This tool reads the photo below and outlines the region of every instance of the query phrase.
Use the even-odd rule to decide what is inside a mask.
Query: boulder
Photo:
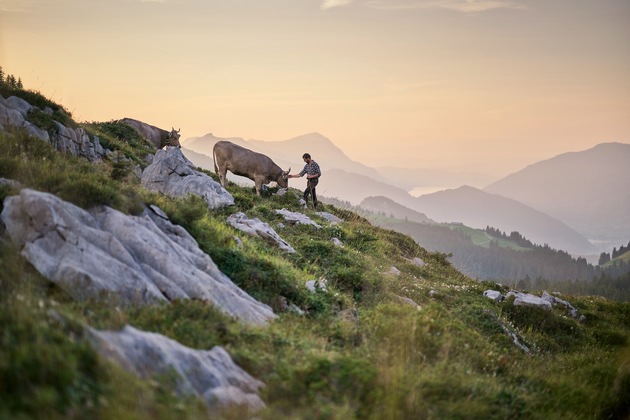
[[[328,222],[332,225],[336,225],[341,223],[344,221],[343,220],[332,214],[327,212],[316,212],[315,214]]]
[[[142,173],[141,178],[142,185],[152,191],[156,191],[174,197],[184,197],[190,194],[198,195],[204,199],[211,210],[229,206],[234,204],[234,198],[221,185],[206,174],[196,171],[193,164],[183,154],[180,148],[167,146],[156,152],[152,162]]]
[[[501,302],[505,297],[501,292],[493,290],[487,290],[483,292],[484,296],[489,298],[495,301],[496,302]]]
[[[331,242],[336,246],[342,248],[344,248],[344,246],[343,244],[338,238],[334,237],[335,238],[331,238]]]
[[[417,257],[416,257],[412,259],[412,262],[413,264],[418,266],[421,267],[425,266],[426,264],[423,260]]]
[[[327,290],[327,281],[324,279],[321,279],[317,280],[308,280],[305,284],[305,285],[309,291],[314,292],[320,290],[324,292],[328,291]]]
[[[120,331],[101,331],[90,329],[89,334],[93,345],[102,356],[117,362],[143,379],[147,379],[164,374],[175,373],[175,389],[182,395],[194,395],[204,400],[210,410],[215,411],[219,409],[237,406],[246,408],[251,415],[265,407],[258,393],[264,384],[250,375],[234,363],[230,356],[223,347],[217,346],[208,351],[188,348],[173,340],[159,334],[141,331],[129,325]]]
[[[6,197],[0,219],[4,222],[10,241],[22,248],[21,254],[45,277],[58,285],[76,299],[97,298],[106,293],[123,303],[146,304],[192,298],[202,300],[212,304],[225,313],[247,323],[261,326],[275,317],[270,308],[254,299],[234,284],[198,246],[196,242],[185,230],[147,209],[142,216],[128,216],[116,210],[103,206],[86,211],[53,195],[22,188],[19,195]]]
[[[551,310],[552,306],[551,302],[531,294],[511,290],[507,293],[506,297],[508,298],[515,295],[514,305],[519,306],[534,306],[542,308],[546,310]]]
[[[541,297],[543,299],[550,302],[552,305],[559,304],[564,305],[567,309],[569,313],[572,317],[577,319],[578,317],[578,313],[576,308],[574,307],[568,302],[555,296],[551,295],[545,291],[544,291]]]
[[[257,218],[251,219],[247,217],[244,213],[239,212],[229,216],[227,219],[227,223],[237,229],[249,235],[261,238],[267,242],[278,247],[288,253],[296,253],[295,249],[285,241],[266,223]]]
[[[421,306],[411,299],[405,296],[395,295],[397,299],[401,302],[414,308],[418,310],[421,310]]]
[[[388,274],[396,276],[400,276],[401,272],[401,271],[394,266],[391,266],[388,272],[386,273]]]
[[[283,216],[283,217],[289,224],[294,225],[298,224],[309,225],[316,227],[317,229],[321,229],[321,225],[318,224],[311,219],[307,216],[301,213],[293,212],[283,208],[284,209],[276,210],[276,213]]]

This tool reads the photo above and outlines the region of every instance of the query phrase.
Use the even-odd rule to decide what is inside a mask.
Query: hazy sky
[[[105,121],[129,116],[166,129],[180,128],[183,139],[212,132],[217,136],[275,141],[284,140],[317,130],[355,159],[371,166],[446,167],[505,175],[529,164],[569,151],[585,150],[601,142],[630,142],[630,0],[11,0],[0,0],[0,64],[6,72],[21,78],[26,88],[37,90],[68,108],[79,121]]]

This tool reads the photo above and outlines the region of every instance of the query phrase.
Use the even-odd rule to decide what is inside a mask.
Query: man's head
[[[306,163],[310,163],[311,159],[311,157],[309,153],[305,153],[302,157],[303,157],[303,159]]]

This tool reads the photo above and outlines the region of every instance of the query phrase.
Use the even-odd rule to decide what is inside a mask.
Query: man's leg
[[[316,186],[311,186],[311,193],[312,195],[314,208],[317,208],[318,203],[316,193]]]
[[[304,189],[303,198],[306,203],[307,203],[310,192],[310,185],[307,180],[307,185],[305,191]]]

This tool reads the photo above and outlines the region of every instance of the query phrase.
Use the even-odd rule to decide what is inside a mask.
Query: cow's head
[[[175,146],[181,148],[181,146],[179,142],[180,134],[179,135],[180,129],[176,130],[175,131],[173,127],[169,134],[167,134],[166,141],[166,145],[171,146]]]
[[[288,188],[288,176],[291,170],[291,168],[290,167],[287,171],[283,171],[280,176],[276,181],[281,188]]]

